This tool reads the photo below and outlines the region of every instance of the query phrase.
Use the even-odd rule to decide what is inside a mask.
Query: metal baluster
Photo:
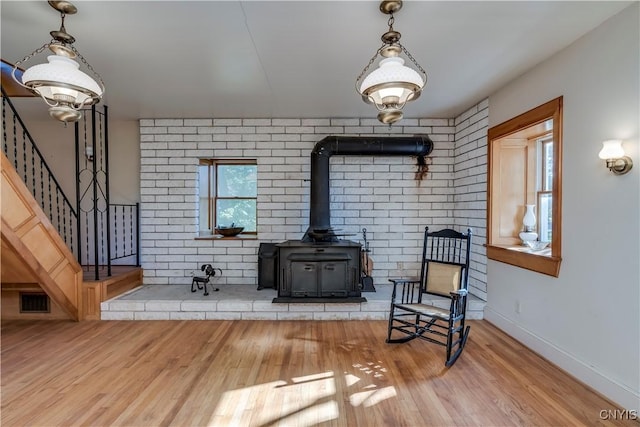
[[[130,247],[131,253],[129,254],[134,254],[134,249],[133,241],[134,231],[133,212],[133,207],[129,207],[130,215],[129,214],[130,222]]]
[[[118,223],[117,225],[118,219],[117,215],[118,205],[114,206],[114,229],[113,227],[114,233],[114,238],[115,254],[117,258],[119,253],[118,250]],[[124,212],[124,206],[123,208],[123,214]]]
[[[52,223],[53,221],[53,213],[52,200],[51,181],[51,177],[48,173],[48,186],[49,206],[49,217],[51,221]]]
[[[59,194],[59,190],[60,189],[56,188],[56,202],[57,222],[57,230],[60,231],[60,209]]]
[[[90,249],[89,234],[89,217],[88,213],[89,212],[85,213],[85,221],[86,251],[86,257],[87,261],[86,262],[88,266],[91,265],[89,260],[91,259],[89,249]]]
[[[26,185],[28,182],[27,167],[26,146],[26,137],[24,129],[23,128],[22,135],[22,139],[23,159],[23,171],[24,181]]]
[[[12,117],[13,127],[13,131],[14,151],[14,166],[16,170],[18,170],[17,155],[18,157],[17,150],[17,143],[16,122],[16,118],[15,113]]]
[[[67,243],[67,239],[66,222],[66,204],[63,204],[63,236],[65,243]]]
[[[73,224],[73,215],[69,215],[69,239],[70,237],[69,243],[70,249],[73,254],[74,252],[74,243],[73,236],[74,234],[73,229],[74,231]]]
[[[40,173],[41,201],[41,205],[44,209],[45,201],[44,183],[43,168],[44,170],[43,164],[43,160],[40,156]]]
[[[36,198],[36,181],[35,174],[36,176],[35,169],[35,151],[33,143],[31,146],[31,159],[32,179],[32,190],[34,198]]]
[[[106,260],[105,255],[105,249],[104,238],[105,232],[104,221],[105,213],[101,211],[99,216],[100,218],[100,245],[101,259],[103,262]],[[96,208],[97,210],[97,206],[96,204]]]
[[[3,109],[2,110],[2,117],[3,135],[4,151],[8,156],[8,148],[7,141],[8,139],[6,129],[7,129],[6,124],[6,98],[4,95],[2,98]]]

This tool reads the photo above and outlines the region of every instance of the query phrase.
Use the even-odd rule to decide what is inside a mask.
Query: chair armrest
[[[420,278],[416,277],[410,277],[404,278],[401,277],[397,278],[389,278],[388,280],[394,284],[416,283],[420,283]]]
[[[403,303],[414,302],[419,302],[421,298],[420,295],[420,285],[421,281],[419,277],[400,277],[396,278],[389,278],[388,280],[393,284],[393,288],[391,298],[391,303],[395,304],[398,285],[400,285],[400,297]]]
[[[458,289],[460,290],[450,292],[451,297],[455,299],[457,299],[461,297],[469,295],[468,294],[468,290],[466,289]]]

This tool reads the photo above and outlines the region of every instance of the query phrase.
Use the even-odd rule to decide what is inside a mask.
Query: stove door
[[[299,262],[293,261],[291,264],[291,296],[296,297],[318,297],[318,278],[317,269],[320,263],[312,262]]]
[[[345,261],[339,262],[327,262],[321,263],[320,293],[322,297],[348,297],[348,279],[347,275],[348,269],[348,263]]]

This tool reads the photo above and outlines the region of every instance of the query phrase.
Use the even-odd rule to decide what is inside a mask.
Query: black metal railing
[[[99,112],[94,105],[83,113],[83,119],[75,123],[76,163],[76,174],[77,210],[79,214],[78,234],[82,243],[79,250],[79,260],[87,272],[93,272],[93,280],[99,280],[103,275],[111,276],[111,268],[113,263],[139,266],[139,210],[137,204],[114,204],[110,202],[108,110],[106,106]]]
[[[2,121],[3,135],[2,148],[5,154],[23,180],[25,184],[71,251],[78,257],[78,237],[77,233],[78,217],[77,212],[52,172],[5,91],[2,87]]]
[[[2,87],[2,120],[3,134],[2,149],[48,217],[86,272],[93,272],[93,279],[98,280],[105,276],[111,276],[112,264],[140,266],[139,233],[140,216],[138,204],[111,204],[109,198],[109,169],[108,118],[106,105],[103,112],[97,111],[95,105],[84,111],[83,118],[75,124],[75,158],[76,170],[75,207],[65,193],[39,150],[14,106]]]
[[[130,262],[135,256],[135,265],[140,266],[138,230],[139,224],[139,203],[134,204],[110,204],[111,232],[111,261],[121,260],[129,258]]]

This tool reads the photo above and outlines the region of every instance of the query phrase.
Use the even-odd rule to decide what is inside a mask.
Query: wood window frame
[[[199,166],[208,166],[208,172],[207,184],[208,192],[207,196],[208,204],[208,224],[209,230],[213,233],[214,228],[218,225],[215,224],[215,218],[217,218],[217,199],[238,199],[237,197],[231,198],[218,197],[217,186],[217,182],[218,166],[224,165],[253,166],[257,166],[257,161],[254,159],[236,159],[214,158],[212,159],[199,159]],[[257,230],[255,231],[243,231],[242,235],[257,236]],[[256,197],[244,198],[242,199],[247,199],[256,200],[256,206],[257,204],[257,194]],[[201,229],[199,233],[203,233]]]
[[[561,245],[562,235],[561,231],[562,185],[562,118],[563,98],[559,97],[533,109],[493,127],[488,130],[488,174],[487,197],[487,258],[552,276],[558,278],[561,262]],[[530,251],[510,249],[504,245],[496,245],[497,233],[494,224],[494,206],[500,203],[499,196],[492,194],[495,181],[499,177],[495,169],[494,147],[496,141],[520,131],[544,122],[553,118],[553,175],[552,229],[551,256],[539,255]]]

